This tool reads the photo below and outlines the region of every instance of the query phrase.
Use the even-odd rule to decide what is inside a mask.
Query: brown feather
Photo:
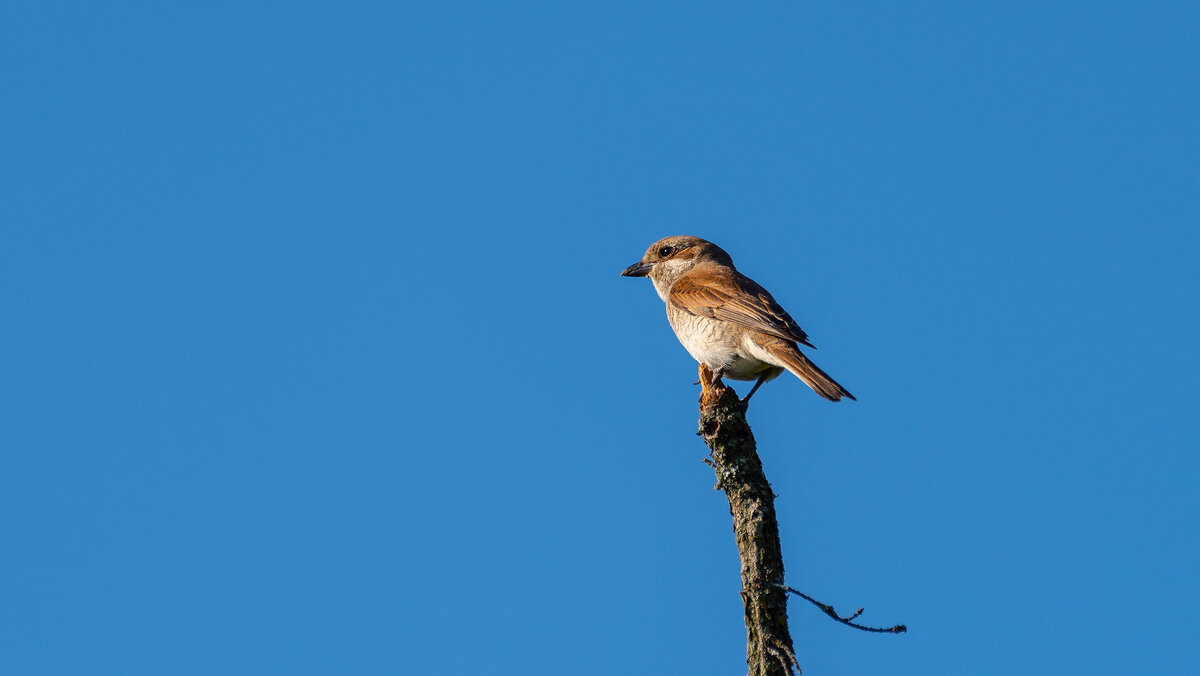
[[[753,331],[759,331],[790,341],[795,341],[815,349],[802,329],[762,286],[733,269],[720,265],[704,265],[694,269],[673,284],[669,294],[669,301],[677,307],[690,313],[722,320]]]
[[[783,366],[824,398],[837,402],[844,396],[852,400],[857,400],[854,396],[803,354],[794,343],[769,337],[755,335],[753,340],[778,359]]]

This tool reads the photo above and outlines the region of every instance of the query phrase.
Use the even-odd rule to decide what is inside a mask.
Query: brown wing
[[[815,348],[808,340],[807,335],[765,289],[752,280],[733,270],[716,266],[696,269],[675,282],[670,289],[668,300],[674,306],[691,314],[719,319],[749,329],[759,331]]]

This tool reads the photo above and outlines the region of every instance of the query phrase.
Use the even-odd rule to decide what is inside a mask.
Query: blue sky
[[[860,399],[831,405],[790,377],[766,385],[749,411],[777,504],[789,584],[876,624],[908,623],[905,637],[854,633],[796,601],[789,616],[805,674],[1196,673],[1200,608],[1196,414],[1200,216],[1200,13],[1192,3],[839,3],[836,8],[799,3],[528,3],[269,4],[9,3],[0,9],[4,315],[0,441],[0,666],[12,674],[488,674],[743,673],[744,642],[736,547],[696,429],[695,365],[672,335],[649,283],[616,276],[660,236],[691,233],[717,242],[796,317],[820,349],[813,358]]]

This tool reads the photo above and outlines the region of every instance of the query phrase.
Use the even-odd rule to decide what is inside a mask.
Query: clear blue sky
[[[661,235],[694,233],[719,243],[796,317],[821,349],[813,357],[860,399],[833,405],[787,376],[763,388],[749,412],[777,501],[789,583],[875,624],[908,623],[908,636],[862,635],[793,602],[791,624],[805,674],[1179,674],[1200,672],[1198,317],[1200,229],[1200,11],[1194,3],[754,3],[338,3],[333,5],[6,2],[0,12],[3,343],[0,440],[0,670],[7,674],[743,674],[744,631],[730,518],[696,436],[695,364],[674,338],[649,283],[617,276]]]

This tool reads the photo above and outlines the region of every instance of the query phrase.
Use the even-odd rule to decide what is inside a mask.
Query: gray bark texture
[[[787,596],[778,527],[773,502],[775,497],[763,471],[753,435],[745,417],[746,408],[731,388],[708,390],[701,400],[699,430],[710,450],[718,488],[724,491],[728,499],[741,565],[742,593],[747,631],[747,660],[750,676],[788,676],[799,671],[787,622]]]

